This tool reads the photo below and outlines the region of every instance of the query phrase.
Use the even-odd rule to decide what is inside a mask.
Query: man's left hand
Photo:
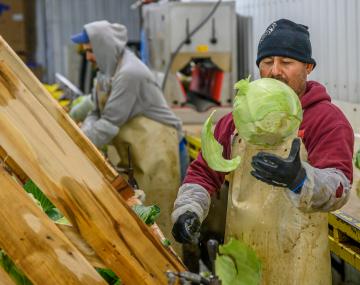
[[[306,174],[305,170],[302,166],[300,158],[300,151],[301,141],[299,138],[295,138],[292,143],[291,149],[288,158],[283,158],[273,154],[264,152],[260,152],[252,158],[252,165],[254,169],[251,173],[255,178],[264,182],[268,184],[273,185],[279,187],[285,187],[296,193],[300,193],[302,187],[304,183],[306,178]]]

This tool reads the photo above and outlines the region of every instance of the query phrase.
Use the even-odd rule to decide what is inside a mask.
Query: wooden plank
[[[127,200],[133,196],[134,194],[134,188],[133,190],[127,182],[126,182],[122,176],[118,175],[111,183],[111,184],[116,191],[121,195],[123,199]]]
[[[29,197],[23,189],[12,178],[1,166],[0,169],[0,200],[3,206],[0,209],[0,245],[14,262],[26,275],[34,284],[56,284],[61,285],[74,284],[92,284],[105,285],[106,283],[75,247],[68,241],[66,237]]]
[[[15,285],[15,283],[0,265],[0,284],[3,285]]]
[[[96,253],[86,242],[76,230],[75,228],[70,225],[68,225],[56,224],[56,225],[66,236],[72,243],[93,266],[99,268],[106,268],[106,266]]]
[[[94,267],[105,268],[106,266],[100,258],[96,253],[87,243],[76,230],[75,228],[69,225],[56,224],[59,229],[64,233],[73,244],[86,258]],[[165,243],[167,237],[165,237],[156,223],[150,226],[152,234],[162,243]],[[139,199],[132,195],[131,197],[126,200],[127,205],[131,207],[135,205],[140,205],[142,204]],[[179,259],[179,262],[183,263],[171,246],[167,246],[167,250]],[[124,195],[127,193],[122,192],[122,197],[125,199]]]
[[[82,236],[105,263],[111,269],[127,284],[168,284],[165,274],[166,270],[179,271],[184,271],[184,268],[178,260],[166,250],[152,234],[150,230],[125,203],[114,190],[108,181],[84,152],[82,147],[74,143],[73,139],[54,118],[32,95],[26,86],[15,75],[5,61],[0,59],[0,129],[0,144],[8,154],[39,187],[79,231]]]
[[[96,253],[86,242],[76,230],[75,228],[69,225],[56,224],[57,226],[94,267],[105,268],[106,266]],[[0,157],[4,165],[3,166],[7,171],[18,178],[20,184],[23,184],[29,179],[26,175],[22,170],[5,151],[4,149],[0,147]],[[140,205],[142,203],[134,197],[134,193],[133,189],[129,187],[125,180],[118,176],[112,183],[112,185],[125,200],[130,207],[136,204]],[[155,222],[151,227],[152,232],[159,241],[163,243],[166,239],[158,226]],[[167,248],[169,252],[178,257],[180,262],[182,262],[175,251],[169,245]]]
[[[0,158],[3,165],[8,171],[13,173],[19,180],[23,185],[28,179],[28,178],[24,172],[22,170],[11,157],[8,156],[8,155],[3,148],[2,149],[0,145]]]
[[[82,148],[83,151],[94,164],[113,185],[118,192],[127,198],[133,191],[129,184],[113,169],[100,152],[86,137],[55,99],[54,100],[43,85],[27,67],[23,61],[19,59],[17,55],[8,45],[0,35],[0,60],[6,61],[9,66],[15,74],[35,97],[49,113],[63,128],[78,146]],[[20,179],[23,177],[20,169],[14,166],[13,170],[16,172]]]
[[[91,143],[90,143],[86,137],[63,109],[51,96],[45,88],[32,72],[27,68],[25,64],[9,46],[4,39],[0,35],[0,61],[6,61],[12,71],[15,73],[16,77],[20,78],[23,83],[27,88],[50,114],[62,127],[77,145],[81,147],[83,151],[109,181],[113,181],[119,174],[109,165],[96,147]]]

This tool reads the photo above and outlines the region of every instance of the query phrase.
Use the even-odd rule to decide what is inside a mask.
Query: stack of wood
[[[139,219],[119,193],[132,193],[130,186],[111,168],[99,152],[80,131],[76,125],[48,93],[42,85],[4,41],[0,38],[0,154],[2,167],[0,167],[0,200],[2,204],[0,211],[0,246],[6,253],[34,284],[106,284],[93,267],[103,265],[115,272],[121,279],[123,284],[167,284],[166,271],[181,272],[185,270],[181,262],[161,243],[148,226]],[[30,179],[35,183],[68,220],[72,226],[58,226],[36,205],[22,188],[23,184]],[[13,284],[5,273],[0,271],[0,284]],[[81,243],[71,242],[80,239]]]

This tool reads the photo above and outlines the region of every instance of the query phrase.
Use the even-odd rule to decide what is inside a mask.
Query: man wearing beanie
[[[263,248],[262,252],[257,252],[262,262],[262,284],[331,284],[330,257],[327,233],[327,217],[322,213],[336,210],[343,206],[348,200],[353,176],[352,163],[354,136],[351,126],[341,111],[333,104],[324,86],[314,81],[307,81],[307,77],[315,67],[316,63],[312,56],[310,37],[307,27],[284,18],[270,24],[259,41],[256,63],[262,78],[272,78],[282,81],[292,88],[299,97],[303,111],[303,119],[298,134],[304,147],[300,153],[300,144],[293,144],[294,159],[284,159],[271,153],[256,155],[252,158],[254,168],[247,173],[235,170],[231,177],[230,186],[240,181],[242,176],[253,175],[263,185],[275,185],[277,192],[283,193],[276,206],[272,205],[273,212],[278,211],[277,219],[265,217],[251,209],[241,212],[232,211],[233,216],[247,213],[248,217],[240,217],[252,224],[254,215],[259,217],[256,230],[262,238],[248,244],[254,248]],[[216,193],[224,182],[226,173],[216,172],[208,167],[201,154],[190,166],[183,184],[179,190],[172,215],[174,237],[180,242],[190,244],[199,233],[200,226],[209,212],[210,195]],[[231,112],[217,123],[214,133],[217,140],[224,148],[223,158],[232,159],[231,149],[235,150],[236,144],[232,146],[235,128]],[[232,232],[236,238],[245,239],[252,234],[234,224],[235,228]],[[269,207],[268,200],[264,199],[262,209]]]
[[[129,151],[131,155],[131,164],[134,170],[134,176],[139,186],[146,194],[146,204],[151,205],[156,204],[162,209],[157,221],[166,236],[171,238],[171,223],[170,216],[178,188],[181,183],[179,153],[185,158],[181,161],[186,165],[186,151],[183,139],[182,124],[167,104],[161,90],[149,69],[126,47],[127,41],[127,30],[125,26],[107,21],[96,21],[85,25],[82,32],[73,36],[72,41],[77,44],[82,44],[85,51],[87,60],[99,67],[92,95],[95,108],[89,112],[82,125],[81,129],[94,145],[100,148],[108,144],[114,145],[120,157],[119,167],[126,169],[129,165]]]

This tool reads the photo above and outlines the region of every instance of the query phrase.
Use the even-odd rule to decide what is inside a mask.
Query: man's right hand
[[[200,234],[200,228],[201,224],[199,219],[197,215],[193,212],[189,211],[186,211],[185,213],[179,216],[174,225],[172,229],[172,235],[174,236],[175,240],[181,243],[189,243],[196,244],[198,241]]]

